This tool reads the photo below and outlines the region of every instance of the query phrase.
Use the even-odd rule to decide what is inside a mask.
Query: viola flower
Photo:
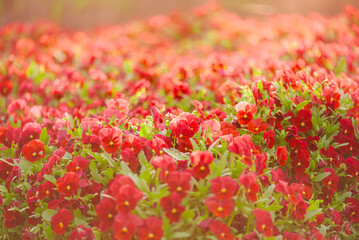
[[[144,147],[144,143],[142,142],[140,137],[137,136],[132,134],[128,134],[127,136],[126,134],[126,138],[121,147],[122,149],[123,150],[128,148],[129,149],[133,151],[137,156],[143,148]]]
[[[116,206],[116,202],[112,199],[104,197],[101,201],[96,207],[96,212],[98,217],[100,221],[100,227],[103,231],[107,231],[111,227],[114,222],[115,217],[117,213]]]
[[[302,200],[298,202],[295,206],[295,212],[294,210],[292,216],[297,218],[301,221],[303,221],[307,212],[307,211],[309,204],[306,203]]]
[[[137,236],[139,240],[161,240],[164,234],[163,228],[162,226],[163,224],[161,219],[156,217],[149,217],[145,219],[144,218],[144,223],[138,230]]]
[[[209,165],[209,164],[213,162],[214,157],[212,153],[211,152],[203,151],[205,152],[195,151],[191,153],[190,158],[191,162],[193,166],[193,170],[196,176],[203,179],[208,176],[209,172],[210,172]]]
[[[239,186],[237,182],[232,178],[227,176],[222,176],[224,177],[219,177],[215,178],[210,181],[211,187],[211,191],[215,196],[218,199],[226,200],[231,199],[237,194]]]
[[[112,119],[114,117],[121,122],[122,121],[127,117],[129,110],[129,104],[126,100],[122,99],[111,99],[107,104],[107,109],[104,113],[103,116],[108,119],[108,118]]]
[[[350,175],[355,178],[359,180],[359,160],[356,159],[352,157],[350,157],[345,160],[346,168],[346,174]]]
[[[164,155],[160,157],[154,157],[151,163],[153,166],[155,170],[160,169],[162,170],[159,172],[159,176],[160,180],[164,181],[168,176],[170,172],[175,171],[176,171],[177,167],[173,158],[168,155]]]
[[[206,120],[202,122],[201,126],[203,135],[203,138],[205,138],[207,144],[210,144],[216,140],[222,135],[221,126],[219,122],[215,119],[209,119],[211,120]]]
[[[123,149],[121,152],[122,162],[123,160],[126,164],[131,170],[131,171],[135,172],[137,168],[139,163],[137,158],[134,152],[130,149]]]
[[[231,232],[228,226],[220,221],[218,220],[213,220],[209,225],[209,227],[210,231],[216,235],[218,239],[223,240],[234,240],[235,238],[231,233]]]
[[[11,211],[12,210],[7,210],[11,207],[6,207],[4,209],[5,211],[4,216],[5,220],[4,224],[6,228],[15,228],[16,226],[23,225],[25,219],[21,215],[19,211],[15,210]],[[10,206],[12,207],[14,206]]]
[[[191,182],[190,184],[192,177],[190,173],[184,172],[172,171],[168,176],[166,180],[166,184],[167,183],[169,187],[169,191],[172,193],[173,192],[177,192],[179,196],[183,199],[191,189]]]
[[[323,169],[323,172],[329,172],[330,174],[330,175],[323,179],[323,184],[329,189],[334,192],[338,191],[337,190],[337,188],[339,181],[339,176],[335,175],[335,170],[331,168],[327,168]]]
[[[296,117],[293,118],[293,125],[295,125],[298,129],[298,131],[304,133],[309,131],[313,128],[311,119],[312,117],[312,113],[309,111],[305,109],[302,109],[297,112]]]
[[[161,206],[165,212],[165,216],[169,219],[171,223],[177,222],[179,221],[181,217],[183,212],[185,211],[185,207],[181,205],[181,199],[179,195],[175,192],[166,197],[163,197],[160,201]]]
[[[100,152],[101,150],[101,142],[100,138],[96,135],[92,134],[93,135],[89,135],[83,134],[82,137],[82,144],[87,145],[88,145],[91,150],[91,151],[96,152]]]
[[[69,239],[74,240],[80,240],[84,239],[91,240],[95,240],[95,237],[93,232],[91,228],[87,228],[82,225],[79,225],[72,231],[69,237]]]
[[[87,168],[90,162],[90,161],[86,159],[79,155],[75,157],[74,158],[66,167],[66,171],[69,172],[74,172],[80,175],[78,176],[81,176],[84,171],[86,171]]]
[[[101,129],[99,133],[99,137],[101,141],[101,144],[104,149],[107,153],[112,154],[118,151],[121,146],[122,142],[122,131],[119,129],[115,127],[111,128],[105,128]]]
[[[275,143],[275,138],[274,140],[275,135],[273,130],[269,130],[268,132],[264,132],[263,135],[263,139],[265,140],[266,144],[269,149],[273,148],[273,147]]]
[[[133,186],[131,185],[126,185],[121,187],[119,191],[116,195],[115,198],[116,198],[117,210],[122,213],[128,213],[132,211],[137,205],[139,201],[143,198],[144,194],[139,190]]]
[[[13,168],[13,166],[9,164],[13,164],[14,163],[12,159],[7,159],[4,161],[0,161],[0,178],[6,181],[9,175]]]
[[[256,220],[256,228],[258,232],[263,234],[265,237],[269,237],[273,236],[273,223],[272,218],[269,212],[261,209],[259,209],[258,208],[253,210],[253,214]]]
[[[58,179],[57,180],[57,184],[59,193],[63,194],[64,196],[69,197],[73,195],[76,195],[78,190],[80,178],[76,173],[72,172],[66,172],[64,176]]]
[[[20,141],[22,145],[26,144],[32,140],[37,139],[39,139],[42,129],[40,124],[32,122],[28,122],[30,123],[26,123],[22,129],[21,138],[21,140]]]
[[[248,130],[252,133],[256,134],[264,131],[267,129],[267,123],[263,121],[261,120],[263,119],[255,119],[251,120],[248,124]]]
[[[114,239],[123,240],[131,240],[140,226],[143,224],[143,220],[139,217],[137,215],[120,213],[116,215],[114,225],[113,223],[114,236],[113,234]]]
[[[308,151],[304,149],[300,149],[295,157],[292,161],[292,163],[291,165],[296,173],[302,173],[309,167],[310,161],[310,155]]]
[[[287,150],[285,146],[279,146],[276,151],[276,157],[278,162],[280,166],[284,166],[286,163],[288,158],[287,155]]]
[[[347,218],[348,218],[355,223],[359,223],[359,201],[357,199],[353,198],[348,198],[346,201],[347,205],[344,212]]]
[[[267,155],[264,153],[260,153],[262,154],[257,154],[255,157],[256,174],[257,175],[259,176],[263,174],[265,169],[267,168]]]
[[[257,180],[256,176],[254,174],[250,173],[246,174],[239,177],[239,182],[243,185],[246,191],[245,192],[246,198],[252,202],[258,201],[257,200],[257,195],[260,189],[260,186],[256,180]]]
[[[74,217],[72,212],[70,210],[66,209],[62,208],[64,209],[61,209],[52,217],[51,222],[51,226],[55,234],[60,235],[64,235],[68,228],[69,223],[73,220]]]
[[[246,164],[250,166],[253,164],[251,158],[253,150],[255,147],[253,143],[251,141],[251,136],[249,135],[242,135],[244,136],[239,136],[234,138],[232,142],[228,145],[228,150],[240,156],[242,161]]]
[[[227,200],[221,199],[219,199],[214,196],[213,197],[209,197],[205,199],[205,203],[209,211],[215,216],[221,218],[228,217],[232,212],[235,206],[235,202],[231,199],[225,199]]]
[[[37,139],[34,139],[29,142],[22,147],[22,152],[24,155],[25,159],[29,161],[30,162],[35,162],[41,159],[45,156],[46,152],[45,151],[45,146],[43,142]]]
[[[38,192],[38,196],[41,200],[47,197],[47,198],[51,199],[54,193],[54,189],[56,188],[56,185],[53,183],[49,181],[46,181],[46,182],[40,185],[39,184]]]
[[[156,136],[152,139],[147,141],[145,144],[148,148],[152,149],[154,154],[158,155],[156,156],[162,156],[160,155],[164,154],[163,148],[170,148],[168,144],[161,138],[157,136]]]
[[[257,112],[257,108],[256,108],[255,104],[251,104],[244,102],[240,102],[236,105],[237,117],[238,123],[242,125],[246,125],[253,119],[253,115]]]
[[[177,117],[171,120],[169,127],[172,132],[173,135],[178,139],[187,139],[192,138],[194,134],[198,132],[199,128],[200,119],[195,115],[190,113],[184,112]]]
[[[344,118],[340,120],[340,124],[341,134],[345,136],[350,138],[354,137],[354,130],[351,120],[346,118]]]

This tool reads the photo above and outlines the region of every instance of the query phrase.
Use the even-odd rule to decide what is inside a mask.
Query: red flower
[[[105,110],[104,115],[105,118],[110,118],[110,119],[114,117],[118,120],[121,121],[125,119],[126,118],[129,111],[129,107],[128,109],[129,104],[126,100],[120,99],[112,99],[108,102],[107,106],[107,110]]]
[[[26,144],[22,147],[22,152],[27,160],[31,162],[35,162],[41,159],[45,156],[46,152],[45,151],[45,146],[43,142],[37,139],[35,139]]]
[[[116,202],[112,199],[104,197],[101,201],[96,207],[96,212],[99,219],[101,223],[100,227],[103,231],[107,231],[112,225],[114,221],[115,217],[117,213],[116,208]]]
[[[252,201],[250,202],[255,202],[257,199],[257,193],[258,193],[260,189],[260,185],[256,182],[257,179],[255,175],[251,173],[246,174],[248,175],[243,175],[239,177],[239,182],[244,186],[246,191],[245,194],[248,200]]]
[[[232,235],[230,230],[228,226],[220,221],[219,220],[215,220],[210,223],[209,228],[212,233],[216,234],[217,238],[221,240],[232,240],[236,238]]]
[[[53,196],[54,190],[56,187],[56,185],[51,182],[47,181],[39,186],[38,191],[38,196],[41,200],[47,197],[51,198]]]
[[[229,151],[236,154],[240,156],[242,161],[246,164],[250,166],[253,164],[251,159],[252,151],[255,147],[253,143],[251,141],[251,136],[249,135],[242,135],[244,136],[239,136],[234,138],[233,141],[228,146]]]
[[[266,144],[269,149],[273,148],[273,147],[275,143],[275,138],[274,140],[275,135],[273,130],[269,130],[268,132],[264,132],[263,135],[263,139],[265,140]]]
[[[159,168],[162,170],[159,172],[159,176],[160,180],[164,181],[168,176],[170,172],[175,171],[176,171],[177,167],[173,158],[167,155],[164,155],[160,157],[154,157],[151,163],[156,171]]]
[[[82,137],[82,144],[87,145],[90,147],[91,151],[96,152],[100,152],[101,150],[101,142],[100,138],[96,135],[92,134],[93,135],[89,135],[83,134]]]
[[[58,191],[67,197],[69,197],[77,193],[78,190],[80,177],[75,173],[73,172],[66,172],[64,176],[58,179],[57,180]]]
[[[298,173],[303,173],[308,166],[309,166],[310,162],[310,156],[309,152],[305,149],[300,149],[295,157],[292,162],[292,166],[295,172]]]
[[[280,166],[284,166],[286,164],[288,156],[287,158],[287,150],[285,146],[279,146],[276,151],[276,157],[278,162]]]
[[[156,135],[153,139],[149,140],[146,142],[146,146],[153,150],[154,153],[158,156],[162,155],[164,153],[163,148],[170,148],[166,142],[161,138],[157,136]]]
[[[266,237],[271,237],[273,234],[273,223],[272,218],[269,212],[261,209],[254,209],[253,212],[253,216],[254,214],[257,223],[256,224],[256,228],[259,233],[261,233]]]
[[[72,231],[69,237],[69,239],[74,240],[84,240],[82,239],[90,240],[94,240],[96,239],[93,233],[91,228],[87,228],[82,225],[79,225]]]
[[[210,171],[209,166],[210,163],[212,163],[214,158],[212,153],[207,151],[202,152],[200,151],[193,151],[190,156],[191,162],[193,166],[194,174],[195,172],[196,176],[203,179],[203,178],[207,177]]]
[[[253,119],[253,115],[257,112],[257,109],[255,105],[244,102],[240,102],[236,105],[237,117],[238,123],[242,125],[246,125]]]
[[[40,135],[42,129],[40,124],[32,122],[28,122],[30,123],[26,123],[22,129],[21,138],[20,142],[23,145],[34,139],[38,139]]]
[[[15,227],[23,224],[25,219],[21,215],[19,211],[15,210],[12,211],[7,209],[10,209],[6,207],[4,209],[5,211],[4,216],[5,220],[4,224],[6,228],[13,228]],[[10,206],[13,207],[15,206]]]
[[[348,218],[355,223],[359,223],[359,201],[356,199],[352,198],[348,198],[346,202],[347,202],[348,205],[346,207],[344,212]]]
[[[161,219],[159,218],[153,217],[149,217],[145,219],[144,220],[144,224],[138,229],[138,233],[137,236],[139,240],[158,240],[162,239],[164,232],[162,226],[163,224]]]
[[[172,132],[173,135],[178,139],[187,139],[192,138],[195,133],[198,132],[200,119],[195,115],[190,113],[184,112],[177,117],[173,119],[172,120],[169,127]]]
[[[215,198],[226,200],[231,199],[237,194],[239,186],[237,182],[232,178],[227,176],[222,176],[224,177],[219,177],[215,178],[210,181],[211,185],[211,192],[217,197]]]
[[[350,119],[349,119],[344,118],[340,120],[340,124],[341,134],[350,138],[354,137],[354,129],[352,123]]]
[[[107,153],[112,154],[118,151],[121,146],[122,142],[122,131],[119,129],[115,127],[111,128],[105,128],[101,129],[99,133],[99,137],[101,141],[101,144],[104,149]]]
[[[163,197],[160,201],[161,206],[165,212],[165,216],[169,219],[171,223],[178,222],[180,219],[185,209],[185,207],[180,205],[181,203],[181,199],[179,195],[175,192],[170,195],[166,197]]]
[[[312,119],[312,113],[309,111],[305,109],[301,109],[303,110],[298,111],[296,115],[297,116],[293,118],[293,125],[295,125],[298,129],[299,132],[303,132],[303,133],[307,132],[311,130],[313,126],[312,127],[312,122],[311,117]]]
[[[143,198],[144,194],[139,190],[132,185],[128,184],[129,185],[122,186],[119,191],[116,195],[117,210],[121,212],[122,213],[128,213],[132,211],[137,205],[139,201]]]
[[[248,130],[253,133],[255,134],[265,131],[267,128],[267,123],[263,121],[261,120],[263,119],[254,119],[248,123]]]
[[[140,138],[135,135],[131,134],[127,134],[129,135],[126,135],[126,138],[122,145],[122,150],[129,148],[130,150],[134,151],[134,152],[136,155],[140,153],[140,152],[143,148],[143,144],[144,145]]]
[[[131,170],[131,171],[135,172],[138,166],[138,160],[134,152],[130,149],[125,149],[121,151],[121,155],[122,159]]]
[[[182,199],[184,198],[191,189],[191,183],[190,183],[192,176],[187,172],[182,172],[174,171],[170,173],[167,178],[166,181],[169,187],[169,191],[172,193],[173,192],[177,192],[181,198]]]
[[[225,200],[216,198],[214,195],[213,197],[209,197],[205,199],[205,203],[208,209],[211,213],[217,217],[221,218],[228,217],[232,212],[235,206],[235,202],[231,199]]]
[[[115,221],[113,225],[114,235],[114,239],[121,240],[131,240],[132,238],[135,234],[138,228],[143,224],[143,220],[136,215],[130,214],[126,214],[120,213],[115,217]]]
[[[0,161],[0,178],[4,180],[7,180],[8,177],[13,168],[13,166],[9,164],[13,164],[13,160],[11,159],[6,159],[6,163],[5,161]]]
[[[323,179],[323,184],[329,189],[334,192],[338,191],[337,190],[337,188],[339,181],[339,176],[335,175],[335,173],[334,169],[330,168],[326,168],[322,170],[324,171],[322,172],[329,172],[330,174],[330,175]]]
[[[52,218],[51,222],[51,226],[54,232],[55,233],[59,235],[63,235],[67,230],[69,224],[73,219],[73,214],[70,210],[66,209],[60,209]]]

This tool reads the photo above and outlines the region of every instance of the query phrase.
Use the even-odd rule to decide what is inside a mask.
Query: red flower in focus
[[[191,162],[193,166],[193,170],[197,177],[204,179],[208,175],[210,171],[209,166],[209,164],[213,162],[214,157],[212,153],[207,151],[202,152],[200,151],[195,151],[191,153],[190,158]]]
[[[87,145],[90,147],[91,151],[96,152],[100,152],[101,150],[101,142],[100,138],[96,135],[92,134],[93,135],[89,135],[83,134],[82,137],[82,144]]]
[[[266,237],[271,237],[273,234],[273,223],[272,218],[269,212],[261,209],[254,209],[253,212],[253,214],[256,220],[256,228],[258,232],[263,234]]]
[[[303,132],[304,133],[309,131],[313,128],[311,119],[312,117],[312,113],[309,111],[305,109],[301,109],[303,110],[298,111],[296,115],[297,116],[293,118],[293,125],[295,125],[298,129],[299,132]]]
[[[240,102],[236,105],[237,117],[238,123],[242,125],[246,125],[253,119],[253,115],[257,112],[257,108],[256,108],[255,104],[251,104],[244,102]]]
[[[267,123],[263,121],[261,120],[263,119],[254,119],[248,123],[248,130],[253,133],[255,134],[265,131],[267,128]]]
[[[168,155],[164,155],[160,157],[155,157],[151,162],[151,163],[156,171],[159,167],[161,170],[159,173],[159,176],[160,180],[164,181],[168,176],[170,172],[175,171],[176,171],[177,167],[173,158]]]
[[[31,141],[31,140],[38,139],[42,130],[41,125],[37,123],[31,122],[27,123],[26,123],[22,129],[21,138],[20,142],[23,145]]]
[[[56,187],[57,186],[53,183],[48,181],[39,186],[38,191],[38,196],[41,200],[47,197],[51,198],[53,196],[54,190]]]
[[[162,221],[160,218],[154,217],[149,217],[145,219],[144,220],[144,224],[138,229],[138,233],[137,236],[139,240],[158,240],[162,239],[164,233],[162,225],[163,225]]]
[[[157,156],[161,156],[164,153],[163,148],[170,148],[166,142],[161,138],[157,136],[154,136],[154,138],[146,142],[146,146],[152,149],[153,153],[157,155]]]
[[[119,191],[116,195],[117,210],[121,212],[122,213],[128,213],[132,211],[137,205],[139,201],[144,197],[143,193],[132,185],[128,185],[122,186]]]
[[[51,222],[51,226],[54,232],[55,233],[59,235],[63,235],[67,230],[69,224],[73,219],[73,214],[70,210],[66,209],[60,209],[52,218]]]
[[[143,143],[141,140],[141,138],[136,136],[137,135],[129,134],[125,136],[127,137],[126,138],[122,145],[122,150],[129,148],[130,150],[134,151],[134,152],[136,155],[139,154],[142,149],[144,144]]]
[[[143,220],[136,215],[130,214],[126,214],[120,213],[115,217],[115,221],[113,225],[114,235],[114,239],[121,240],[131,240],[135,234],[138,228],[143,224]]]
[[[200,119],[195,115],[190,113],[184,112],[177,117],[171,120],[169,128],[171,129],[173,135],[178,139],[188,139],[192,137],[199,129],[199,125]]]
[[[216,198],[214,195],[213,197],[209,197],[205,199],[205,203],[208,209],[211,213],[217,217],[221,218],[228,217],[231,213],[233,210],[235,206],[235,202],[231,199],[225,200]]]
[[[285,146],[279,146],[276,151],[276,157],[278,162],[280,166],[284,166],[286,163],[288,158],[287,155],[287,150]]]
[[[37,139],[35,139],[26,144],[22,147],[22,152],[27,160],[31,162],[35,162],[41,159],[45,156],[46,152],[45,151],[45,146],[43,142]]]
[[[354,130],[351,120],[346,118],[344,118],[340,120],[340,124],[341,134],[350,138],[354,137]]]
[[[298,173],[303,173],[308,166],[309,166],[310,162],[310,156],[309,152],[305,149],[301,149],[299,150],[298,150],[297,154],[293,160],[292,162],[292,166],[295,172]]]
[[[348,198],[346,201],[348,205],[346,207],[344,213],[345,211],[345,214],[349,219],[355,223],[359,223],[359,201],[356,199],[352,198]]]
[[[335,175],[335,170],[331,168],[327,168],[323,169],[323,173],[328,172],[331,174],[330,175],[323,179],[323,184],[329,189],[334,192],[338,191],[337,190],[337,188],[339,181],[339,176]]]
[[[118,151],[121,146],[122,142],[122,131],[119,129],[115,127],[111,128],[105,128],[101,129],[99,133],[99,137],[101,141],[101,144],[104,149],[107,153],[112,154]]]
[[[246,164],[250,166],[253,164],[252,161],[251,156],[253,151],[255,147],[251,140],[251,136],[249,135],[242,135],[244,136],[239,136],[234,138],[233,141],[228,146],[229,151],[236,154],[240,156],[242,161]]]
[[[273,148],[273,147],[275,143],[275,138],[274,140],[275,135],[273,130],[269,130],[268,132],[264,132],[263,135],[263,139],[265,140],[266,144],[269,149]]]
[[[260,188],[260,186],[256,180],[257,180],[256,176],[254,174],[250,173],[246,174],[248,175],[243,175],[239,177],[239,182],[244,186],[246,191],[245,194],[248,200],[252,201],[250,202],[255,202],[257,199],[257,193],[259,192]]]
[[[180,219],[185,209],[185,207],[180,205],[181,204],[181,200],[180,196],[176,193],[170,193],[172,194],[166,197],[163,197],[160,201],[161,206],[165,212],[165,216],[169,219],[171,223],[178,222]]]
[[[215,220],[211,222],[209,226],[210,231],[216,235],[218,239],[223,240],[232,240],[236,238],[232,235],[230,230],[228,226],[220,221],[221,220]]]
[[[112,199],[104,197],[101,201],[96,207],[96,212],[101,224],[100,227],[103,231],[107,231],[112,225],[114,222],[115,217],[117,213],[116,206],[116,202]]]
[[[57,180],[58,191],[67,197],[69,197],[77,193],[78,190],[80,177],[75,173],[73,172],[66,172],[64,176],[58,179]]]
[[[172,193],[173,192],[177,192],[179,196],[183,199],[191,189],[191,184],[190,182],[192,178],[191,174],[187,172],[182,172],[174,171],[170,173],[167,178],[166,181],[169,187],[169,191]]]
[[[222,176],[224,177],[219,177],[215,178],[210,181],[211,185],[211,192],[217,197],[215,198],[226,200],[230,199],[237,194],[239,186],[237,182],[232,178],[227,176]]]
[[[0,178],[4,180],[7,180],[8,177],[13,168],[13,166],[9,164],[13,164],[13,160],[11,159],[7,159],[4,161],[0,161]]]

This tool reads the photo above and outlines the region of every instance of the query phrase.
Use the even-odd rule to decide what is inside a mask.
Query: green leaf
[[[187,238],[191,236],[191,233],[185,232],[176,232],[172,234],[172,237],[173,239],[178,238]]]
[[[182,160],[186,160],[190,157],[183,154],[179,153],[181,152],[176,152],[172,150],[164,148],[163,147],[163,151],[167,153],[169,155],[175,159]]]
[[[195,141],[194,139],[190,138],[191,144],[192,142],[193,150],[196,151],[200,151],[200,147],[198,145]]]
[[[45,179],[55,184],[56,186],[56,180],[54,176],[52,175],[45,174],[44,177]]]
[[[46,144],[47,136],[47,129],[45,126],[41,131],[40,136],[40,140],[45,144]]]
[[[265,199],[270,197],[272,194],[274,190],[275,186],[275,184],[273,184],[267,188],[263,194],[261,198]]]
[[[121,164],[121,174],[126,175],[132,175],[132,171],[131,170],[124,161],[121,161],[120,166]]]
[[[338,203],[342,203],[345,199],[350,197],[352,196],[352,192],[348,192],[350,191],[343,193],[338,196],[336,200]]]
[[[308,211],[305,216],[304,221],[304,222],[308,220],[322,212],[322,209],[320,208],[312,211]]]
[[[71,160],[73,157],[71,153],[68,152],[67,151],[63,157],[63,159],[67,160]]]
[[[57,211],[52,209],[47,209],[43,211],[42,214],[42,218],[47,221],[51,221],[52,217],[56,214]]]
[[[132,69],[132,62],[129,60],[125,60],[123,63],[123,67],[124,71],[126,74],[126,75],[131,74],[133,70]]]
[[[330,172],[324,172],[326,173],[322,173],[312,178],[314,179],[310,180],[313,182],[317,182],[322,180],[331,174]]]
[[[113,160],[110,154],[106,153],[102,153],[101,156],[105,159],[106,159],[109,164],[110,167],[115,167],[116,165],[115,161]]]
[[[262,92],[263,94],[263,86],[262,81],[258,81],[258,82],[257,86],[261,94]]]
[[[19,164],[21,171],[24,171],[22,172],[27,173],[30,169],[32,165],[31,162],[26,161],[28,160],[21,160],[19,163]]]

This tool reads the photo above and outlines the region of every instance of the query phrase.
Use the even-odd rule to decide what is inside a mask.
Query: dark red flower
[[[89,135],[83,134],[82,137],[82,144],[87,145],[88,145],[91,150],[91,151],[96,152],[100,152],[101,150],[101,142],[100,138],[96,135],[95,134]]]
[[[266,144],[269,149],[273,148],[273,147],[275,143],[275,138],[274,140],[275,135],[273,130],[269,130],[268,132],[264,132],[263,135],[263,139],[265,140]]]
[[[63,194],[64,196],[69,197],[76,194],[78,190],[80,177],[75,173],[73,172],[66,172],[64,176],[58,179],[57,180],[57,184],[59,193]]]
[[[122,150],[121,151],[121,155],[122,159],[131,170],[131,171],[135,172],[138,166],[138,160],[134,152],[130,149],[124,149]]]
[[[161,206],[165,212],[165,216],[169,219],[171,223],[178,222],[180,219],[185,209],[185,207],[181,205],[181,199],[179,195],[175,192],[170,195],[166,197],[163,197],[160,201]]]
[[[191,189],[191,184],[190,182],[192,178],[191,173],[174,171],[170,173],[167,178],[166,181],[169,187],[169,191],[172,192],[177,192],[179,196],[183,199]]]
[[[347,205],[344,212],[345,212],[346,217],[348,218],[355,223],[359,223],[359,201],[357,199],[353,198],[348,198],[346,201]]]
[[[285,231],[284,233],[283,231],[283,240],[300,240],[300,235],[296,233],[290,232]]]
[[[99,137],[101,141],[101,144],[104,149],[107,153],[112,154],[118,151],[121,146],[122,142],[122,130],[119,129],[115,127],[111,128],[105,128],[101,129],[99,133]]]
[[[273,223],[272,218],[269,212],[262,209],[258,209],[258,208],[253,210],[253,214],[256,220],[256,228],[258,232],[263,234],[265,237],[269,237],[273,236]]]
[[[292,163],[291,165],[296,173],[303,173],[308,166],[309,166],[310,162],[310,156],[309,152],[305,149],[300,149],[295,157],[292,161]]]
[[[331,168],[327,168],[323,169],[323,173],[328,172],[331,174],[330,175],[323,179],[323,184],[329,189],[334,192],[338,191],[337,190],[337,188],[339,181],[339,175],[338,177],[335,173],[335,170]]]
[[[121,240],[131,240],[135,234],[138,228],[143,224],[143,220],[139,217],[137,215],[120,213],[116,215],[114,224],[113,225],[114,235],[114,239]]]
[[[253,115],[257,112],[257,108],[256,108],[255,104],[251,104],[244,102],[240,102],[236,105],[237,117],[238,123],[242,125],[246,125],[253,119]]]
[[[311,119],[312,117],[312,113],[306,109],[302,109],[297,112],[296,117],[293,118],[293,125],[295,125],[298,129],[299,132],[303,132],[304,133],[309,131],[313,128]]]
[[[228,217],[232,212],[235,206],[235,202],[231,199],[223,200],[225,199],[219,199],[214,196],[213,197],[209,197],[205,199],[205,203],[209,211],[215,216],[221,218]]]
[[[17,226],[22,225],[24,222],[25,218],[21,216],[20,212],[16,210],[9,210],[10,207],[5,207],[4,209],[5,211],[4,216],[5,220],[4,224],[6,228],[13,228]],[[13,203],[11,207],[15,207],[13,205]]]
[[[248,123],[248,130],[252,133],[256,134],[262,132],[266,130],[268,125],[267,124],[264,120],[263,122],[262,119],[254,119]]]
[[[11,159],[7,159],[4,161],[0,161],[0,178],[4,180],[6,180],[8,177],[13,168],[13,166],[9,164],[13,164],[13,160]]]
[[[259,192],[260,188],[260,186],[256,180],[257,180],[256,176],[254,174],[250,173],[246,174],[239,177],[239,182],[243,185],[246,191],[245,190],[245,194],[248,200],[252,201],[250,202],[255,202],[257,199],[257,193]]]
[[[22,129],[21,138],[21,140],[20,141],[22,145],[26,144],[32,140],[37,139],[38,139],[42,130],[41,125],[37,123],[31,122],[27,123],[26,123]]]
[[[47,197],[51,199],[54,193],[54,189],[56,188],[56,185],[49,181],[46,181],[46,182],[40,185],[38,189],[38,196],[41,200]]]
[[[280,166],[284,166],[286,163],[288,158],[287,155],[287,150],[285,146],[279,146],[276,151],[276,157],[278,162]]]
[[[161,240],[164,234],[163,228],[162,226],[163,224],[161,219],[156,217],[149,217],[145,219],[144,220],[144,224],[138,229],[138,233],[137,236],[139,240]]]
[[[45,151],[45,146],[43,142],[37,139],[33,139],[35,140],[32,140],[28,143],[23,146],[22,148],[22,152],[27,160],[31,162],[35,162],[41,159],[45,156],[46,152]]]
[[[104,197],[101,201],[96,207],[96,212],[101,224],[100,226],[103,231],[107,231],[112,225],[114,222],[115,217],[117,213],[116,206],[116,202],[112,199]]]
[[[137,205],[139,201],[143,198],[144,194],[139,190],[132,185],[128,184],[121,187],[115,197],[116,198],[117,210],[122,213],[128,213],[132,211]]]
[[[207,151],[202,152],[200,151],[195,151],[191,153],[190,158],[191,162],[193,166],[193,170],[197,177],[202,178],[202,179],[208,176],[209,172],[210,172],[209,165],[209,164],[213,162],[214,157],[212,153]]]
[[[69,223],[73,220],[73,214],[70,210],[66,209],[60,209],[52,218],[51,222],[51,226],[55,234],[62,235],[67,231]]]
[[[226,200],[231,199],[237,194],[239,186],[237,182],[232,178],[227,176],[222,176],[224,177],[219,177],[215,178],[210,181],[211,185],[211,192],[217,197],[215,198]]]
[[[93,233],[91,228],[87,228],[82,225],[79,225],[72,231],[69,237],[69,239],[74,240],[94,240],[96,239]]]
[[[216,235],[218,239],[223,240],[232,240],[236,238],[231,234],[230,228],[225,224],[218,220],[215,220],[211,222],[209,226],[210,231]]]

